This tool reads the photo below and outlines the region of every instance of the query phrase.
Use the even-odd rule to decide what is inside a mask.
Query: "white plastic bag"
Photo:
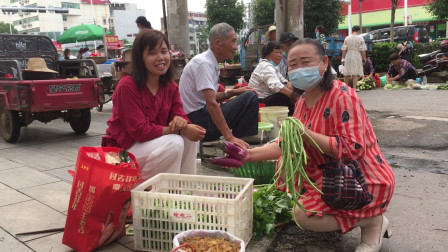
[[[177,248],[184,239],[188,237],[209,237],[214,238],[219,237],[223,237],[229,241],[230,242],[235,243],[240,245],[240,249],[239,252],[245,252],[245,242],[231,234],[224,231],[216,230],[190,230],[179,233],[175,236],[173,240],[173,248]],[[185,252],[185,251],[181,249],[177,249],[176,252]]]

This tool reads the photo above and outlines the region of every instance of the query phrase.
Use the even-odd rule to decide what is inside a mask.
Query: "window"
[[[395,31],[396,32],[395,36],[401,37],[405,37],[408,36],[408,28],[400,28]]]
[[[194,37],[193,36],[189,36],[189,40],[192,41],[194,40]]]
[[[66,27],[64,27],[64,31],[67,31],[68,28]]]
[[[38,16],[34,16],[34,17],[27,18],[15,21],[13,21],[13,25],[16,26],[14,25],[26,24],[36,21],[37,21],[39,20]]]
[[[188,21],[189,24],[193,24],[193,21],[191,20]]]
[[[107,20],[105,19],[103,19],[103,25],[107,25]]]
[[[62,2],[61,3],[61,7],[63,8],[67,8],[80,9],[80,4],[78,3]]]
[[[63,21],[67,21],[67,16],[62,16]]]

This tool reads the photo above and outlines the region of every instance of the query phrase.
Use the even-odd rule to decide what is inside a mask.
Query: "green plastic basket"
[[[274,177],[275,171],[275,167],[277,160],[267,160],[269,161],[252,162],[248,162],[244,164],[239,168],[230,168],[230,173],[237,177],[252,178],[254,179],[254,184],[258,185],[259,184],[266,184],[271,183],[271,181]]]

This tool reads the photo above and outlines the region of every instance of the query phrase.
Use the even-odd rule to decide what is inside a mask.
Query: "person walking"
[[[323,26],[322,25],[318,25],[317,27],[316,25],[315,31],[316,39],[320,42],[324,49],[325,51],[326,49],[326,43],[325,30]]]
[[[184,108],[191,122],[200,125],[206,129],[206,134],[203,141],[213,141],[218,139],[223,135],[226,140],[241,146],[250,147],[241,137],[258,135],[258,98],[253,89],[248,87],[243,87],[222,92],[218,92],[218,80],[220,71],[219,62],[232,59],[237,49],[237,37],[234,28],[226,23],[220,23],[213,26],[210,30],[209,35],[210,47],[207,51],[197,55],[189,61],[185,67],[181,76],[179,85],[180,89],[180,93]],[[219,102],[230,98],[234,96],[237,96],[220,106]]]
[[[142,179],[146,180],[159,173],[196,174],[196,156],[198,149],[198,141],[202,140],[205,135],[205,129],[190,122],[182,107],[178,86],[173,80],[174,73],[168,46],[168,39],[162,32],[148,29],[143,29],[136,37],[132,47],[132,60],[125,70],[113,94],[112,99],[114,105],[112,109],[112,115],[107,122],[108,127],[102,141],[102,147],[114,146],[123,148],[134,154],[139,165]]]
[[[340,231],[344,234],[359,226],[361,230],[361,242],[355,252],[379,252],[384,236],[390,237],[391,233],[389,220],[384,216],[394,191],[395,179],[393,171],[381,152],[370,121],[359,96],[344,83],[334,79],[331,69],[331,64],[320,43],[314,39],[307,38],[299,40],[293,44],[288,57],[289,76],[291,83],[294,87],[306,91],[297,102],[293,117],[298,118],[305,127],[305,131],[308,135],[302,134],[308,162],[305,171],[310,179],[315,182],[318,188],[322,189],[323,177],[323,166],[331,160],[337,160],[339,142],[337,136],[346,142],[349,150],[359,165],[364,175],[369,192],[373,195],[372,201],[361,209],[357,210],[343,210],[330,208],[321,198],[321,194],[316,190],[305,180],[294,182],[303,184],[303,198],[298,199],[308,211],[304,211],[298,205],[292,212],[301,227],[307,230],[318,232]],[[242,162],[251,162],[281,158],[281,140],[259,147],[247,150],[247,155]],[[341,154],[344,159],[350,158],[350,154],[346,151]],[[279,181],[278,185],[282,185],[285,181]],[[320,149],[314,146],[315,141]]]
[[[136,20],[135,23],[136,21],[137,27],[140,29],[138,30],[147,29],[152,29],[151,23],[146,19],[147,18],[143,16],[139,16]]]
[[[366,59],[366,52],[367,48],[363,38],[359,36],[360,32],[360,27],[356,25],[352,29],[352,35],[347,36],[344,41],[342,48],[342,59],[341,61],[344,66],[344,82],[348,84],[351,77],[352,79],[353,87],[357,92],[361,91],[357,88],[358,77],[363,76],[363,66]]]

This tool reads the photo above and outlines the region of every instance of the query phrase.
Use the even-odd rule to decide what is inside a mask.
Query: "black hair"
[[[400,58],[399,54],[395,53],[392,53],[390,56],[390,61],[392,61],[396,60]]]
[[[104,49],[104,45],[99,45],[99,47],[98,45],[96,49],[99,50]]]
[[[360,26],[356,25],[354,27],[353,25],[352,31],[355,32],[360,31]]]
[[[323,59],[325,55],[325,52],[322,46],[318,40],[309,38],[298,39],[295,43],[292,44],[290,51],[295,47],[299,45],[309,44],[314,46],[318,55]],[[326,91],[330,90],[333,86],[334,76],[332,73],[331,62],[332,61],[328,60],[328,65],[326,71],[324,72],[323,79],[319,84],[320,87],[322,91]],[[294,92],[298,94],[303,93],[303,91],[296,88],[294,88]]]
[[[140,24],[146,28],[151,29],[152,29],[151,23],[146,19],[147,18],[143,16],[139,16],[136,20],[135,22],[138,24]]]
[[[262,48],[262,58],[266,59],[273,50],[274,52],[274,49],[282,49],[281,44],[280,42],[274,41],[268,41]]]
[[[153,50],[160,42],[164,42],[168,48],[169,44],[168,40],[165,34],[157,30],[149,29],[144,29],[139,32],[135,39],[133,43],[131,55],[131,61],[121,75],[122,76],[127,74],[131,76],[141,91],[146,85],[147,77],[147,70],[145,66],[143,58],[143,54],[146,49]],[[161,86],[167,86],[169,82],[173,80],[174,72],[172,63],[166,73],[159,78],[159,82]]]
[[[325,34],[325,30],[323,26],[321,25],[317,25],[319,26],[316,26],[317,31],[318,29],[319,34]]]

